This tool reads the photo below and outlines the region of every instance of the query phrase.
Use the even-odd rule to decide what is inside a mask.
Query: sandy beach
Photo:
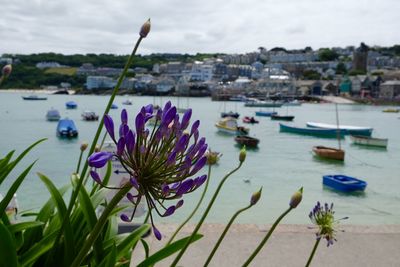
[[[337,234],[338,242],[328,248],[325,241],[321,241],[311,266],[354,267],[400,266],[400,225],[363,226],[359,225],[341,225],[340,229],[345,230]],[[268,242],[253,261],[251,266],[286,266],[291,267],[304,266],[315,242],[315,231],[307,227],[311,225],[279,225]],[[246,260],[268,231],[270,225],[261,226],[246,224],[237,224],[232,226],[215,255],[209,266],[241,266]],[[216,241],[225,227],[223,224],[204,224],[199,232],[206,235],[190,247],[177,266],[203,266]],[[156,224],[163,235],[163,241],[157,241],[152,235],[146,238],[153,252],[162,247],[171,235],[177,225],[169,224]],[[135,266],[145,256],[142,247],[139,243],[134,253],[131,266]],[[193,230],[194,226],[190,225],[183,228],[180,237],[186,236]],[[169,266],[174,259],[174,255],[163,262],[155,266]]]

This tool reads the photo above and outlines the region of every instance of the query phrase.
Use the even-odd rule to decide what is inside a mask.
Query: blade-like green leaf
[[[12,236],[10,232],[4,224],[0,222],[0,267],[17,267],[18,265],[18,261],[17,257],[15,241]]]
[[[36,162],[37,161],[35,161],[16,179],[10,188],[7,192],[6,196],[4,198],[0,203],[0,213],[6,212],[5,211],[5,209],[12,199],[15,193],[33,166]]]
[[[74,251],[73,234],[71,226],[69,216],[67,219],[66,217],[67,209],[64,201],[61,195],[57,189],[51,181],[44,175],[40,173],[37,174],[44,183],[48,189],[51,195],[55,201],[60,221],[66,220],[64,231],[65,247],[65,254],[66,252],[65,258],[68,262],[69,261],[73,260]]]
[[[47,139],[45,138],[43,139],[41,139],[34,143],[26,149],[18,156],[16,160],[15,160],[9,164],[7,170],[3,173],[1,173],[0,178],[0,185],[7,176],[13,169],[26,155],[26,154],[38,144]]]
[[[146,241],[142,238],[141,240],[140,240],[142,244],[145,251],[145,258],[147,259],[149,256],[149,246]]]
[[[103,260],[98,266],[99,267],[112,267],[116,266],[116,260],[117,262],[116,255],[116,246],[117,245],[113,244],[110,252]]]
[[[24,222],[10,225],[8,228],[10,232],[14,233],[23,231],[27,229],[36,227],[44,225],[43,224],[42,222],[32,221],[30,222]]]
[[[144,267],[151,266],[160,261],[170,256],[180,250],[185,246],[187,241],[189,240],[190,236],[189,236],[174,242],[155,253],[140,263],[137,267]],[[191,243],[192,243],[198,240],[204,236],[200,234],[196,234],[193,239]]]
[[[7,170],[7,166],[9,163],[13,154],[14,154],[15,150],[13,150],[9,152],[5,157],[0,160],[0,176]],[[1,181],[0,183],[1,185]]]
[[[46,236],[37,243],[30,248],[27,252],[20,256],[19,260],[22,267],[26,266],[30,266],[37,259],[52,248],[54,244],[56,236],[57,236],[57,231],[54,232]]]
[[[117,246],[117,260],[118,260],[125,255],[124,254],[128,252],[143,236],[144,235],[150,230],[150,226],[149,224],[145,224],[143,225],[142,225],[134,231]]]

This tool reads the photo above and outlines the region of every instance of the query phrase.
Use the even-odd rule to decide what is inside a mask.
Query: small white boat
[[[49,121],[59,121],[61,117],[60,114],[60,113],[57,109],[51,108],[51,109],[47,111],[46,115],[46,119]]]
[[[81,115],[83,120],[88,121],[96,121],[100,118],[99,117],[94,111],[85,110]]]
[[[289,102],[285,102],[284,101],[283,106],[301,106],[302,104],[302,102],[296,99],[297,100],[294,100]]]
[[[353,126],[347,125],[338,125],[330,124],[315,122],[308,122],[305,124],[309,127],[313,128],[328,129],[332,129],[336,130],[338,129],[346,135],[349,134],[357,135],[370,136],[373,130],[373,128],[369,127]]]
[[[351,135],[350,137],[352,141],[354,144],[370,146],[381,147],[386,148],[388,143],[388,139],[386,138],[375,138],[363,136],[355,135]]]
[[[235,118],[229,117],[225,117],[227,118],[224,118],[215,124],[215,125],[218,129],[221,132],[234,135],[247,135],[249,131],[249,129],[241,126],[238,126],[237,121]]]
[[[121,103],[124,105],[132,105],[132,101],[129,99],[126,100]]]

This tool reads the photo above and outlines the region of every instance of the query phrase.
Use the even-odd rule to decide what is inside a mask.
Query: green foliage
[[[347,69],[344,63],[342,62],[341,62],[337,64],[336,69],[336,74],[347,74]]]
[[[318,53],[319,59],[321,61],[333,61],[337,59],[338,59],[339,55],[334,51],[328,48],[321,48]]]
[[[314,70],[305,70],[302,75],[303,75],[303,79],[306,80],[319,80],[321,78],[321,74],[318,72]]]
[[[348,74],[351,76],[361,75],[365,75],[366,73],[365,71],[361,70],[350,70]]]

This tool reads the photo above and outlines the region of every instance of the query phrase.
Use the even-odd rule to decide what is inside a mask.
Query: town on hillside
[[[151,95],[211,96],[213,100],[242,100],[250,97],[261,99],[298,99],[330,95],[346,97],[365,102],[384,101],[400,102],[400,44],[389,48],[379,47],[370,47],[361,42],[360,47],[332,48],[322,48],[314,51],[310,46],[300,50],[288,50],[278,47],[269,50],[260,46],[257,51],[243,54],[198,54],[194,56],[178,54],[152,54],[148,56],[139,56],[121,85],[121,93],[126,94]],[[59,90],[68,90],[73,89],[82,94],[104,94],[110,91],[116,84],[127,56],[118,56],[101,54],[75,55],[69,56],[51,53],[29,55],[17,55],[3,54],[0,58],[0,65],[13,64],[14,72],[7,84],[7,88],[13,88]]]

